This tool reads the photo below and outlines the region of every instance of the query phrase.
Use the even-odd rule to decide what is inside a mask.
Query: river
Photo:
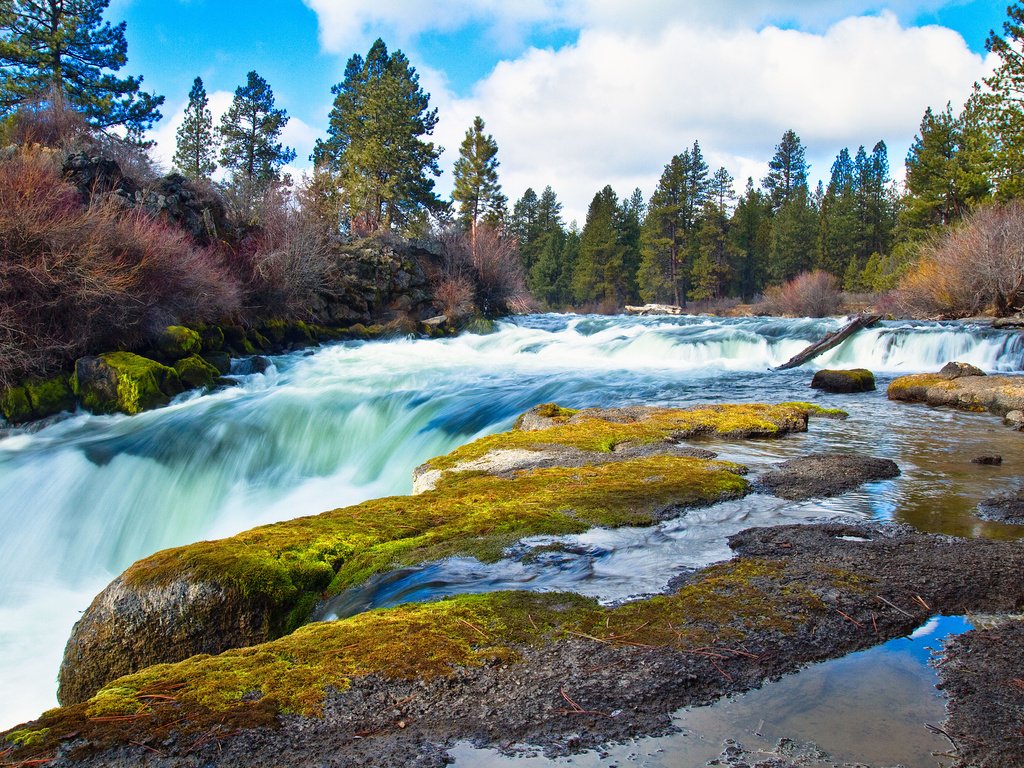
[[[0,728],[26,720],[55,705],[56,673],[70,627],[99,590],[132,562],[157,550],[411,489],[411,471],[419,464],[478,436],[507,428],[522,410],[550,400],[568,406],[810,400],[849,410],[848,422],[813,419],[810,433],[781,440],[706,444],[723,456],[759,468],[795,455],[826,449],[860,450],[895,459],[904,475],[833,500],[793,503],[762,496],[716,506],[648,530],[596,531],[577,538],[572,556],[488,569],[466,560],[396,574],[367,590],[341,611],[482,588],[574,589],[608,601],[659,590],[675,572],[729,556],[723,537],[744,527],[836,516],[903,520],[924,529],[967,535],[1016,536],[1013,528],[978,522],[971,510],[984,495],[1011,488],[1024,473],[1018,436],[990,417],[887,402],[883,388],[897,374],[936,370],[948,360],[962,360],[992,372],[1024,369],[1024,334],[981,326],[893,321],[864,332],[801,370],[768,371],[842,323],[842,319],[654,318],[536,315],[501,323],[497,334],[428,341],[349,342],[277,357],[267,373],[238,377],[239,386],[208,395],[186,395],[167,408],[132,417],[79,414],[35,432],[14,432],[0,441]],[[879,376],[879,393],[846,396],[824,395],[807,388],[814,367],[867,367]],[[971,456],[995,451],[1007,457],[1001,468],[969,464]]]

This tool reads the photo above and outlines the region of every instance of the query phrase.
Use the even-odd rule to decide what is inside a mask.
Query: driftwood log
[[[625,305],[626,313],[633,314],[643,315],[654,314],[682,315],[683,311],[681,307],[672,305],[656,304],[647,304],[643,306],[633,306]]]
[[[788,361],[773,370],[786,370],[800,366],[835,347],[859,331],[877,324],[881,320],[881,315],[859,315],[841,329],[830,333],[817,342],[812,344]]]

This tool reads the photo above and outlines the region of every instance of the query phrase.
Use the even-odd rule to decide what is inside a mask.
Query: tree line
[[[312,150],[313,170],[299,190],[298,201],[327,231],[363,236],[383,229],[413,236],[454,227],[467,233],[475,249],[481,227],[516,245],[533,296],[549,307],[622,304],[639,301],[677,304],[734,297],[750,300],[769,286],[816,268],[834,274],[849,291],[882,291],[892,286],[916,259],[920,246],[937,230],[957,222],[981,205],[1024,197],[1024,81],[1024,6],[1012,4],[1001,34],[991,33],[986,45],[1001,62],[958,112],[951,105],[926,111],[907,157],[904,190],[893,181],[886,143],[838,151],[827,182],[810,187],[807,149],[794,129],[782,134],[763,179],[748,178],[741,192],[726,168],[711,170],[697,140],[669,160],[649,198],[638,189],[621,198],[609,185],[594,194],[582,227],[562,220],[562,205],[552,187],[528,190],[510,207],[499,180],[498,145],[480,116],[469,126],[454,166],[452,199],[443,201],[435,189],[442,149],[430,140],[439,118],[406,55],[377,39],[366,55],[351,56],[337,85],[326,134]],[[144,134],[159,118],[163,97],[142,91],[142,77],[117,77],[127,60],[124,23],[114,25],[102,19],[109,0],[11,0],[0,4],[0,109],[7,115],[42,107],[75,110],[95,132],[116,132],[120,140],[145,145]],[[258,200],[292,182],[281,171],[296,155],[280,138],[289,116],[276,106],[271,86],[253,70],[216,127],[202,80],[196,77],[177,138],[174,168],[191,179],[209,181],[219,166],[225,170],[224,193],[258,224]]]

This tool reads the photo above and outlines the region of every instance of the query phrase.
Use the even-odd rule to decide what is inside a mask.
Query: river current
[[[844,516],[901,520],[926,530],[973,536],[1017,536],[1013,528],[979,522],[972,509],[985,495],[1013,488],[1024,472],[1020,438],[992,417],[889,403],[883,389],[896,375],[936,370],[950,359],[968,362],[994,373],[1024,370],[1024,334],[977,325],[895,322],[869,329],[800,370],[769,371],[842,323],[842,319],[655,318],[537,315],[501,323],[496,334],[427,341],[348,342],[277,357],[267,373],[238,377],[239,386],[208,395],[185,395],[169,407],[132,417],[78,414],[38,431],[14,432],[0,439],[0,729],[55,706],[56,673],[70,628],[95,594],[132,562],[159,549],[235,533],[255,526],[411,490],[411,471],[422,462],[484,434],[508,428],[519,413],[542,401],[577,407],[633,403],[685,406],[698,403],[809,400],[850,411],[847,422],[813,419],[809,433],[778,440],[703,442],[703,446],[757,470],[794,456],[821,450],[856,450],[894,459],[904,474],[832,500],[795,503],[758,495],[705,509],[647,530],[595,531],[574,538],[564,552],[523,563],[511,560],[493,568],[462,559],[388,576],[323,611],[323,618],[410,599],[495,588],[571,589],[609,601],[659,591],[675,573],[729,557],[724,537],[745,527]],[[821,367],[867,367],[879,378],[879,393],[825,396],[808,388],[812,369]],[[1004,454],[1002,467],[978,467],[969,458],[992,451]]]

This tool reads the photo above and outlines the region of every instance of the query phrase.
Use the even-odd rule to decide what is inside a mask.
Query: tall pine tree
[[[769,172],[762,182],[763,187],[768,194],[774,211],[780,210],[784,204],[798,196],[801,190],[807,190],[808,166],[806,162],[806,149],[795,132],[790,129],[785,132],[780,142],[775,149],[775,153],[769,164]]]
[[[331,88],[336,97],[330,114],[327,139],[317,142],[312,156],[317,166],[335,175],[344,195],[351,220],[359,230],[371,231],[414,226],[443,207],[434,190],[434,177],[440,175],[438,159],[442,150],[424,138],[432,134],[437,122],[437,111],[429,109],[429,95],[419,86],[419,76],[401,51],[390,54],[382,40],[376,39],[365,59],[355,54],[347,63],[343,81]]]
[[[176,151],[173,160],[174,167],[190,180],[207,180],[217,168],[216,159],[217,143],[214,139],[212,114],[209,109],[209,100],[201,78],[196,76],[189,97],[182,125],[178,128]]]
[[[995,184],[998,197],[1003,200],[1024,197],[1024,6],[1019,2],[1014,2],[1007,9],[1007,18],[1003,25],[1002,35],[991,32],[986,43],[987,49],[998,56],[999,64],[993,74],[985,80],[990,92],[979,100],[995,138],[994,155]]]
[[[623,262],[624,249],[619,240],[619,234],[616,229],[616,219],[618,208],[618,198],[611,186],[605,186],[593,199],[589,207],[586,222],[580,238],[579,255],[572,281],[573,294],[578,304],[599,303],[606,306],[619,306],[625,297]]]
[[[733,265],[732,274],[736,293],[749,302],[762,291],[766,283],[768,257],[771,235],[770,203],[765,195],[755,187],[753,179],[749,177],[745,191],[737,205],[731,221],[730,234],[733,245]]]
[[[502,224],[506,213],[507,198],[502,192],[497,173],[499,162],[497,158],[498,146],[492,135],[484,133],[485,122],[477,115],[461,144],[459,156],[454,165],[453,171],[454,187],[451,198],[458,204],[460,222],[475,236],[477,225],[482,222],[497,229]]]
[[[115,74],[127,63],[126,23],[112,24],[103,18],[110,0],[10,0],[0,4],[0,106],[6,113],[26,104],[46,104],[59,113],[67,109],[80,113],[92,128],[102,130],[118,126],[126,127],[129,137],[137,138],[161,118],[159,108],[165,97],[141,91],[142,77],[119,78]]]

